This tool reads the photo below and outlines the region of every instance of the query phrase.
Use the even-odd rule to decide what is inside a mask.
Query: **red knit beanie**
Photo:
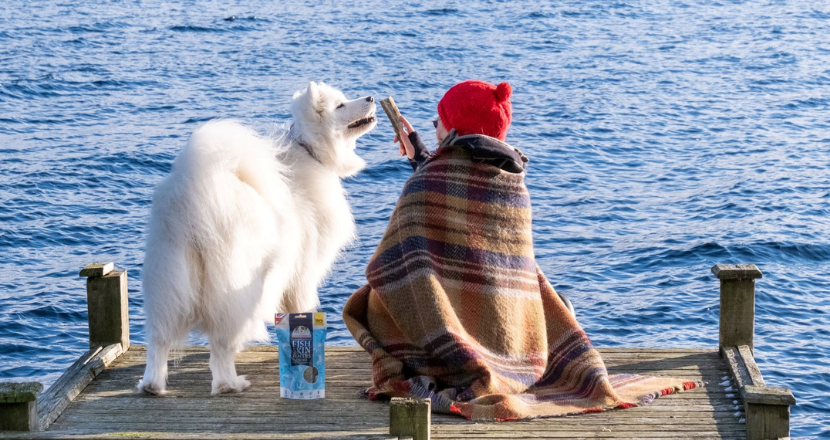
[[[458,135],[481,134],[504,140],[511,122],[512,108],[509,99],[512,93],[511,86],[505,82],[496,86],[486,82],[474,80],[468,80],[455,85],[446,92],[438,104],[438,114],[442,123],[447,130],[455,129]]]

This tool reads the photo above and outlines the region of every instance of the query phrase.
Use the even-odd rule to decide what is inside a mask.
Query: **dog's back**
[[[281,231],[287,225],[280,213],[290,212],[292,202],[282,167],[275,159],[272,143],[234,121],[223,120],[210,122],[196,130],[174,164],[172,173],[155,190],[144,267],[144,295],[148,338],[162,338],[175,345],[187,336],[188,331],[195,327],[207,332],[222,328],[228,319],[245,320],[261,308],[273,314],[274,304],[259,304],[264,275],[280,256],[274,254]],[[252,327],[245,336],[251,339],[262,339],[262,324]]]

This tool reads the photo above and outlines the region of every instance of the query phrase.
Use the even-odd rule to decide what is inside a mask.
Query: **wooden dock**
[[[755,265],[737,266],[718,265],[712,270],[721,279],[722,313],[733,313],[721,319],[721,348],[699,349],[599,348],[610,373],[630,373],[682,377],[706,382],[704,387],[656,399],[651,405],[629,409],[529,421],[481,424],[448,415],[431,414],[431,420],[414,417],[410,420],[390,422],[390,404],[360,399],[359,390],[371,384],[371,361],[369,355],[357,347],[326,347],[326,399],[305,401],[280,399],[277,347],[253,346],[237,356],[237,370],[251,381],[251,387],[241,394],[211,396],[208,347],[187,347],[169,374],[168,396],[154,397],[134,392],[145,367],[145,347],[125,343],[122,316],[111,316],[126,299],[126,272],[96,273],[88,279],[88,294],[111,296],[90,301],[91,334],[97,335],[88,351],[48,390],[40,394],[40,383],[0,384],[0,439],[43,438],[259,439],[412,439],[624,438],[697,438],[754,439],[787,437],[789,433],[789,406],[795,402],[788,389],[766,387],[753,358],[751,333],[745,329],[754,319],[754,279],[761,276]],[[93,304],[99,304],[110,313],[107,322],[93,320]],[[105,336],[107,326],[119,329]]]

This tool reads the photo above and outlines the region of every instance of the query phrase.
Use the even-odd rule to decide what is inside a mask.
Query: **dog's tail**
[[[260,136],[252,129],[243,125],[236,120],[212,120],[194,131],[185,149],[175,161],[174,170],[183,174],[190,180],[196,182],[205,182],[225,173],[232,173],[242,182],[250,186],[261,196],[270,201],[285,200],[289,194],[285,178],[289,169],[275,159],[276,152],[274,142],[267,138]]]

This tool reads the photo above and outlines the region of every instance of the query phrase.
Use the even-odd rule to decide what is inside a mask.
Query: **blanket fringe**
[[[667,395],[678,393],[705,386],[705,382],[701,381],[687,381],[682,383],[682,388],[678,387],[668,388],[651,393],[641,397],[635,406],[650,405],[656,398]]]

